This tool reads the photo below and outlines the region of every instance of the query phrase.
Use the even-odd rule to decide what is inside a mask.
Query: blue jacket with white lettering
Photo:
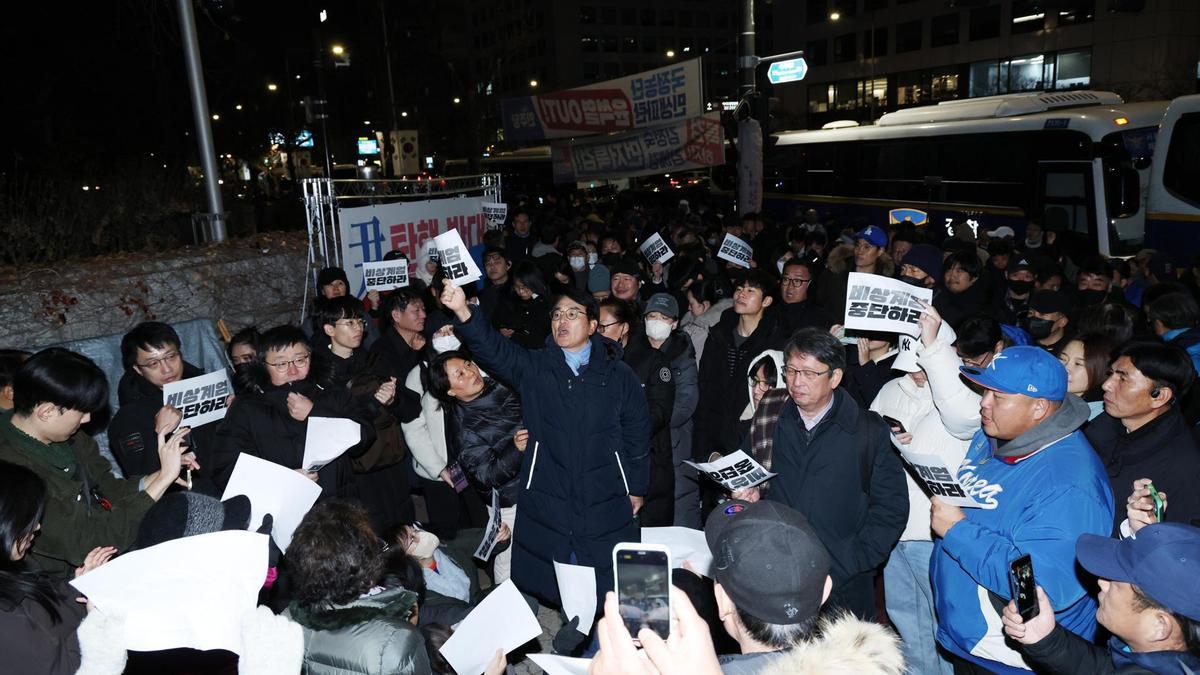
[[[950,527],[944,538],[936,538],[930,571],[938,618],[937,640],[950,651],[998,672],[1010,672],[999,664],[1019,665],[1021,657],[1004,644],[998,608],[1010,600],[1009,563],[1026,554],[1031,554],[1036,581],[1048,593],[1059,625],[1089,640],[1094,637],[1096,604],[1076,572],[1075,543],[1081,533],[1108,536],[1112,528],[1113,497],[1103,465],[1078,427],[1087,420],[1088,408],[1076,397],[1069,395],[1062,406],[1044,422],[995,451],[993,440],[978,430],[957,475],[969,494],[986,507],[963,509],[966,518]],[[1014,446],[1028,449],[1022,456],[1012,454]]]

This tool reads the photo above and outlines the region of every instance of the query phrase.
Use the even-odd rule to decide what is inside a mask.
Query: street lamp
[[[828,14],[830,21],[837,21],[841,19],[841,14],[837,10],[833,10]]]
[[[268,91],[273,92],[277,91],[278,89],[278,85],[274,83],[269,83],[267,86]]]
[[[453,103],[456,104],[456,105],[461,103],[461,101],[460,97],[454,97],[453,99]]]
[[[243,110],[243,105],[241,104],[236,104],[234,109],[240,111]]]
[[[331,49],[332,54],[336,56],[342,56],[345,52],[344,46],[340,45],[333,45]]]
[[[406,117],[408,116],[408,112],[407,111],[403,111],[400,113],[401,117],[407,118]]]
[[[672,49],[668,49],[665,54],[666,58],[671,59],[669,58],[674,58],[676,54],[674,50]]]
[[[211,116],[213,121],[219,121],[220,119],[220,115],[218,114],[212,114],[212,116]]]
[[[539,83],[537,79],[531,79],[529,82],[529,86],[532,88],[537,88]]]

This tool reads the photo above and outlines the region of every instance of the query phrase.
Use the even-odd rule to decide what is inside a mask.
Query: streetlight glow
[[[403,111],[400,113],[401,117],[406,117],[408,116],[408,112],[407,111]]]
[[[340,45],[333,45],[331,49],[332,53],[336,56],[342,56],[345,52],[344,46]]]
[[[243,107],[241,104],[237,104],[236,106],[235,104],[235,110],[241,111],[242,109],[243,111]]]
[[[278,90],[278,86],[277,85],[273,83],[269,83],[267,86],[268,91],[274,92]]]
[[[220,115],[218,114],[212,114],[212,116],[211,116],[213,121],[219,121],[220,119]]]
[[[841,17],[840,12],[834,10],[829,13],[829,19],[832,21],[838,21]]]
[[[537,88],[539,84],[537,79],[531,79],[529,82],[530,87],[533,88]]]
[[[461,103],[461,101],[460,97],[454,97],[453,99],[453,103],[456,104],[456,105]]]
[[[670,49],[668,49],[665,54],[667,58],[674,58],[676,54],[674,50]]]

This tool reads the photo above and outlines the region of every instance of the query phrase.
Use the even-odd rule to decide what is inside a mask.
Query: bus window
[[[1095,201],[1093,190],[1092,163],[1084,161],[1050,162],[1039,162],[1038,183],[1038,208],[1035,212],[1046,229],[1073,235],[1072,239],[1085,239],[1093,246],[1098,245],[1096,226]]]
[[[1200,205],[1200,182],[1196,178],[1200,173],[1200,113],[1188,113],[1181,116],[1174,124],[1162,179],[1164,187],[1176,198],[1189,202],[1193,205]]]

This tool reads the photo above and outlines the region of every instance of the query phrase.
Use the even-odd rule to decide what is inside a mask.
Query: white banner
[[[498,202],[482,202],[481,205],[483,212],[487,220],[487,229],[502,229],[505,223],[507,214],[507,204]]]
[[[179,425],[194,428],[224,418],[228,409],[227,405],[228,397],[233,391],[226,370],[219,370],[204,375],[165,384],[163,388],[163,402],[181,411],[183,418]]]
[[[740,449],[715,461],[706,463],[687,461],[683,462],[696,469],[731,492],[755,486],[768,480],[776,475],[768,471],[754,459]]]
[[[437,236],[434,241],[438,252],[438,260],[446,279],[456,286],[463,286],[476,281],[481,278],[482,274],[457,230],[450,230]]]
[[[663,239],[660,233],[654,233],[642,243],[639,249],[648,262],[652,265],[657,262],[665,262],[674,256],[673,252]]]
[[[741,267],[749,269],[753,254],[753,250],[751,246],[741,239],[729,233],[727,233],[719,248],[716,257],[729,261]]]
[[[851,272],[848,279],[844,325],[846,329],[874,331],[905,334],[915,337],[919,336],[918,318],[923,310],[919,301],[932,302],[932,289],[911,285],[895,279],[878,275]]]
[[[904,459],[912,466],[919,480],[930,495],[938,497],[947,504],[969,508],[986,508],[986,506],[968,495],[957,477],[956,471],[951,470],[939,456],[932,454],[915,453],[898,443],[892,435],[892,440]]]
[[[366,291],[388,291],[407,286],[409,282],[408,274],[409,270],[409,261],[405,259],[396,259],[378,262],[362,262],[363,279]]]
[[[555,184],[588,180],[615,179],[699,169],[723,164],[725,160],[724,138],[718,113],[682,120],[670,125],[620,134],[553,142],[551,152]]]
[[[474,553],[474,557],[486,563],[490,559],[497,544],[497,539],[502,525],[500,504],[498,491],[493,488],[492,493],[490,518],[483,536]]]
[[[461,197],[338,209],[343,267],[350,282],[350,290],[360,298],[366,293],[362,270],[362,263],[381,261],[390,250],[402,251],[409,261],[409,278],[415,277],[415,265],[419,263],[419,252],[426,241],[449,230],[457,230],[468,247],[480,243],[488,221],[482,209],[483,197]]]

